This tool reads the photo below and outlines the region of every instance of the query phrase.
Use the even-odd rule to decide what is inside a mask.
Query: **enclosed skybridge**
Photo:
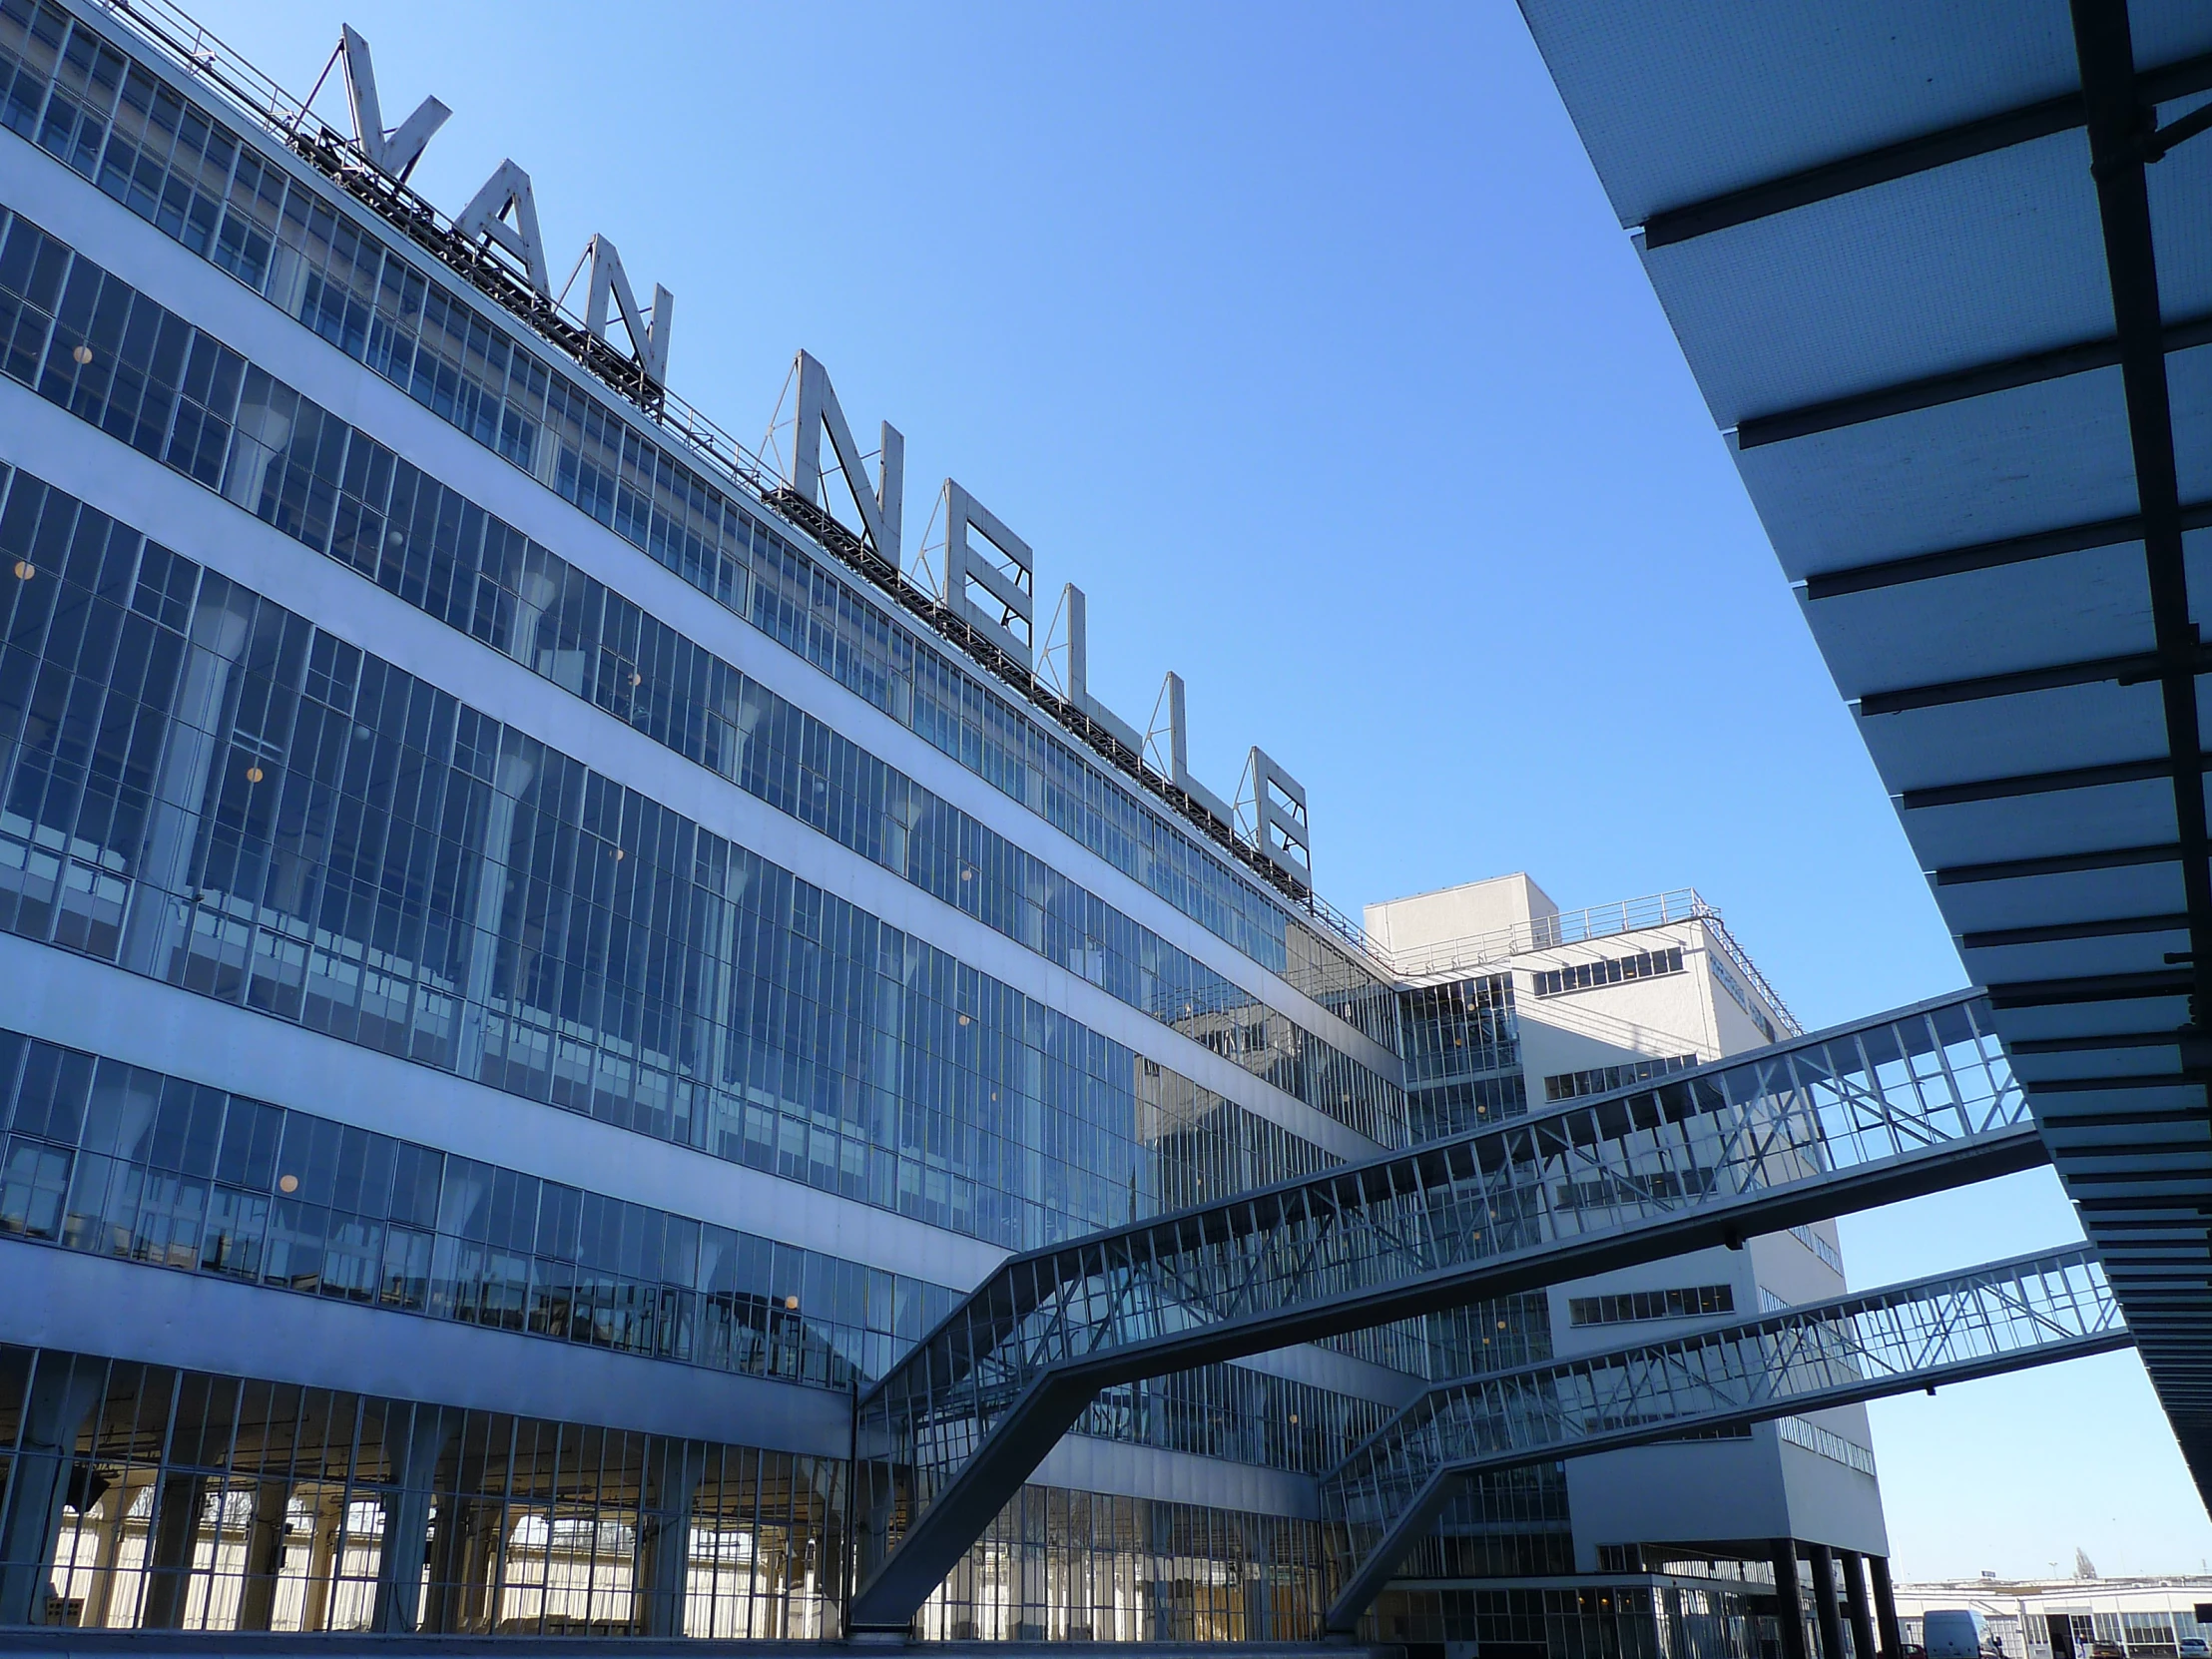
[[[855,1630],[900,1630],[1102,1387],[1307,1342],[1811,1222],[2036,1166],[2046,1158],[1978,992],[1965,991],[1504,1124],[1010,1259],[861,1398],[856,1426],[858,1573],[848,1621]]]
[[[1323,1479],[1321,1493],[1340,1589],[1326,1620],[1331,1631],[1351,1632],[1410,1549],[1424,1536],[1468,1476],[1542,1461],[1642,1445],[2129,1347],[2133,1343],[2093,1249],[2084,1245],[1909,1283],[1619,1351],[1469,1378],[1434,1385]]]

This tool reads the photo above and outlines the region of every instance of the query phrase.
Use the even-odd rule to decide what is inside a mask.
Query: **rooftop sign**
[[[1087,609],[1082,591],[1069,584],[1040,649],[1036,623],[1034,557],[1031,545],[955,479],[944,479],[932,525],[942,524],[942,538],[917,552],[912,578],[902,564],[904,444],[897,428],[881,423],[873,480],[823,363],[803,349],[794,364],[797,398],[791,458],[766,498],[844,559],[951,635],[981,662],[1031,695],[1098,748],[1309,901],[1313,896],[1306,792],[1257,746],[1251,749],[1235,805],[1226,802],[1189,772],[1184,680],[1169,672],[1143,735],[1088,690]],[[465,261],[504,260],[505,281],[528,287],[528,314],[553,323],[578,275],[589,268],[582,345],[615,351],[609,325],[619,319],[628,353],[615,352],[623,384],[639,379],[648,409],[664,405],[674,296],[656,284],[651,308],[641,309],[616,248],[604,234],[591,237],[558,294],[554,290],[529,173],[505,158],[452,222]],[[342,67],[352,128],[351,152],[392,187],[403,187],[451,111],[427,97],[397,127],[386,127],[367,40],[347,25],[308,105],[336,65]],[[831,503],[830,477],[841,478],[848,503]],[[934,594],[934,605],[908,598],[916,588]],[[751,457],[734,456],[742,473]]]

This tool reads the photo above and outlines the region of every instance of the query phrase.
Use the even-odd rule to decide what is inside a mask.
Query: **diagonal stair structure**
[[[1766,1420],[2130,1347],[2133,1342],[2094,1250],[2086,1244],[1875,1290],[1604,1354],[1479,1375],[1436,1384],[1368,1439],[1320,1483],[1339,1590],[1326,1618],[1331,1632],[1349,1633],[1469,1476]]]
[[[2041,1165],[2047,1156],[1977,990],[1965,990],[1464,1134],[1010,1258],[860,1398],[855,1427],[855,1590],[846,1615],[852,1632],[900,1630],[1102,1387],[1308,1342],[1837,1216]]]

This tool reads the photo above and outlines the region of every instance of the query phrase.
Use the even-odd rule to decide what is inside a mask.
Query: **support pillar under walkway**
[[[1777,1614],[1782,1642],[1783,1659],[1812,1659],[1805,1624],[1797,1543],[1793,1538],[1774,1540],[1772,1556],[1776,1583]]]
[[[1883,1556],[1868,1556],[1868,1564],[1871,1570],[1873,1593],[1880,1634],[1882,1659],[1902,1659],[1904,1648],[1888,1560]]]
[[[1806,1547],[1811,1569],[1822,1653],[1822,1659],[1845,1659],[1842,1622],[1837,1594],[1834,1553],[1827,1544],[1813,1543]]]
[[[1865,1579],[1863,1555],[1857,1551],[1839,1549],[1837,1553],[1845,1574],[1846,1602],[1855,1659],[1876,1659],[1877,1651]]]

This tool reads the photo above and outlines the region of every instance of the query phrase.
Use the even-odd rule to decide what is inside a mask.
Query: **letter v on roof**
[[[356,141],[367,160],[382,173],[404,184],[431,137],[451,115],[449,109],[435,97],[426,97],[404,123],[389,133],[385,131],[368,43],[349,25],[341,25],[340,47]]]

